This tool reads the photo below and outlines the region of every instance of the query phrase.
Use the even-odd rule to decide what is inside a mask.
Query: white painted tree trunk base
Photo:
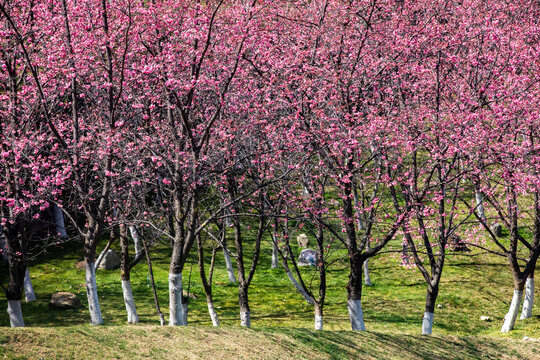
[[[36,298],[31,280],[28,267],[27,267],[25,272],[24,283],[24,288],[25,298],[26,302],[31,302],[36,301]]]
[[[477,211],[480,218],[484,221],[486,221],[486,218],[483,203],[483,197],[481,192],[477,191],[475,193],[475,198],[477,206]]]
[[[242,327],[251,327],[250,314],[249,310],[245,312],[240,312],[240,316],[241,324]]]
[[[182,326],[186,325],[185,322],[184,308],[182,302],[182,274],[177,274],[169,273],[169,311],[170,315],[169,320],[169,326]]]
[[[134,299],[133,297],[131,285],[129,280],[122,280],[122,285],[123,295],[127,313],[127,319],[128,323],[133,324],[139,323],[139,319],[137,313]]]
[[[272,254],[271,267],[272,269],[279,268],[279,256],[278,249],[276,243],[273,243],[272,250]]]
[[[302,287],[295,278],[290,270],[287,267],[286,272],[286,273],[289,279],[298,292],[299,292],[309,305],[314,305],[314,300],[306,293]]]
[[[9,316],[10,322],[10,326],[13,327],[24,327],[23,314],[22,315],[21,301],[19,300],[8,300],[8,305],[7,312]]]
[[[234,270],[230,256],[226,248],[225,247],[223,248],[225,261],[229,280],[230,283],[236,283],[237,280],[236,279],[235,275]]]
[[[518,290],[514,290],[513,296],[509,311],[506,316],[504,323],[501,329],[501,332],[510,332],[514,327],[517,316],[519,311],[519,307],[523,296],[523,291]]]
[[[351,324],[352,331],[364,331],[366,330],[363,316],[363,312],[361,304],[361,300],[348,300],[348,311]]]
[[[215,327],[219,327],[219,319],[217,314],[215,310],[214,304],[211,302],[207,302],[208,310],[209,310],[209,314],[211,318],[213,326]]]
[[[188,324],[188,303],[182,303],[183,315],[183,326],[187,326]]]
[[[534,278],[530,277],[526,280],[525,298],[524,296],[522,312],[520,318],[521,320],[526,319],[532,317],[534,301]]]
[[[131,225],[129,228],[130,234],[133,240],[134,244],[135,252],[135,256],[136,258],[139,257],[142,252],[141,242],[136,229],[135,226]]]
[[[364,284],[367,286],[372,286],[372,284],[369,271],[369,259],[366,259],[363,264],[364,278]]]
[[[102,325],[103,321],[98,298],[97,287],[94,263],[86,263],[85,272],[85,278],[88,302],[91,321],[91,325]]]
[[[323,330],[323,316],[315,315],[315,330]]]
[[[432,333],[433,323],[434,317],[434,313],[430,312],[425,312],[422,321],[422,334],[425,335],[431,335]]]

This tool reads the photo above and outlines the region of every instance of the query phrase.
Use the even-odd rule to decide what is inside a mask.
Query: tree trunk
[[[366,259],[364,262],[363,266],[364,274],[364,284],[367,286],[372,286],[369,270],[369,259]]]
[[[125,225],[120,225],[120,233],[121,255],[121,280],[122,284],[123,296],[126,308],[127,314],[127,319],[128,323],[133,324],[138,323],[139,321],[134,300],[130,283],[130,266],[129,251],[126,227]]]
[[[525,290],[525,294],[522,311],[520,319],[526,319],[532,317],[532,314],[534,302],[534,272],[533,270],[526,280]]]
[[[277,246],[277,245],[273,240],[272,245],[272,254],[271,267],[272,269],[279,268],[279,254]]]
[[[302,296],[306,301],[308,303],[311,305],[314,305],[314,300],[306,293],[302,287],[295,278],[294,276],[288,267],[286,267],[285,270],[288,277],[291,282],[296,289]]]
[[[22,311],[21,306],[21,301],[19,300],[8,300],[8,305],[7,312],[9,316],[10,322],[10,326],[13,327],[22,327],[26,326],[24,324]]]
[[[36,301],[36,298],[31,280],[28,267],[27,267],[25,272],[24,283],[24,288],[25,298],[26,302],[31,302]]]
[[[484,221],[486,221],[486,218],[483,203],[483,198],[482,193],[478,190],[475,191],[475,196],[477,207],[477,211],[480,218]]]
[[[362,288],[362,272],[363,262],[353,256],[351,259],[351,266],[349,278],[349,282],[347,286],[348,292],[348,310],[352,331],[364,331],[366,330],[364,321],[363,312],[361,304]]]
[[[239,296],[240,316],[241,326],[246,327],[251,327],[250,316],[250,311],[248,297],[248,290],[247,286],[241,285],[239,287]]]
[[[182,273],[177,274],[169,273],[169,314],[170,312],[169,325],[172,326],[186,326],[185,321],[184,308],[182,302]]]
[[[315,320],[315,330],[323,330],[323,306],[316,303],[314,307],[314,311],[315,315],[314,314]]]
[[[135,257],[136,259],[142,256],[142,250],[139,237],[136,229],[135,226],[129,226],[130,234],[132,238],[134,243],[135,253]]]
[[[135,324],[139,322],[139,318],[138,317],[134,300],[130,283],[130,280],[122,280],[122,287],[124,300],[126,308],[127,314],[128,323]]]
[[[428,288],[426,298],[425,310],[424,315],[422,321],[422,334],[427,335],[431,335],[433,326],[434,312],[436,301],[438,295],[439,287],[438,280],[436,285],[428,284]],[[432,280],[433,282],[437,280]]]
[[[55,204],[53,204],[53,214],[56,232],[61,238],[66,238],[67,236],[67,232],[65,227],[64,216],[61,209]]]
[[[523,295],[523,285],[520,289],[514,289],[512,301],[508,312],[505,318],[504,323],[501,329],[501,332],[510,332],[514,327]]]
[[[210,299],[207,295],[207,303],[209,314],[211,318],[213,326],[215,327],[219,327],[219,319],[216,311],[215,310],[214,304],[211,297]]]
[[[228,276],[230,284],[231,283],[235,283],[237,282],[232,262],[226,246],[224,244],[223,249],[224,255]]]
[[[88,302],[91,321],[91,325],[102,325],[103,323],[98,297],[97,288],[95,269],[94,261],[93,256],[85,256],[85,275],[86,289]]]
[[[5,291],[6,298],[8,302],[8,306],[7,310],[10,320],[11,327],[24,327],[23,315],[22,314],[21,303],[24,281],[24,276],[27,266],[23,252],[24,246],[19,242],[17,230],[10,227],[3,229],[6,242],[5,247],[8,257],[9,283]]]

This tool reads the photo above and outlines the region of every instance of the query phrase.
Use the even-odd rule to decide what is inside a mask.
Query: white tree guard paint
[[[36,298],[31,280],[28,267],[27,267],[25,272],[24,283],[24,288],[25,298],[26,302],[29,302],[36,301]]]
[[[210,317],[211,317],[212,323],[214,327],[219,327],[219,319],[217,314],[215,310],[214,304],[211,302],[207,302],[208,309]]]
[[[226,266],[227,271],[230,284],[231,283],[236,283],[237,280],[236,279],[235,275],[234,270],[230,256],[227,249],[224,247],[223,249]]]
[[[141,253],[142,251],[140,239],[137,232],[136,228],[132,225],[133,226],[129,226],[129,230],[134,243],[135,252],[135,256],[138,257]]]
[[[511,331],[514,327],[523,295],[523,291],[518,290],[514,290],[513,296],[509,311],[506,316],[504,323],[501,329],[501,332],[507,332]]]
[[[309,305],[314,305],[314,302],[312,298],[306,293],[302,287],[297,281],[290,270],[290,269],[286,268],[286,273],[291,282],[298,292],[303,296],[307,303],[311,304]]]
[[[432,330],[434,317],[434,313],[430,312],[425,312],[422,321],[422,334],[425,335],[430,335],[432,334]]]
[[[101,262],[106,252],[107,247],[105,247],[99,255],[94,264],[94,268],[97,264],[98,267]]]
[[[481,192],[480,191],[476,191],[475,193],[475,197],[477,206],[477,210],[480,218],[485,221],[486,219],[483,203],[483,197]]]
[[[55,204],[53,204],[53,213],[54,221],[56,229],[56,233],[59,234],[61,238],[66,238],[67,236],[67,232],[65,227],[64,216],[62,210]]]
[[[361,305],[361,300],[348,300],[348,309],[350,321],[351,323],[351,327],[353,331],[364,331],[366,330],[364,322],[362,306]]]
[[[21,304],[20,300],[8,300],[8,305],[7,312],[9,316],[10,322],[10,326],[13,327],[25,327],[23,319]]]
[[[86,263],[85,272],[85,278],[88,302],[91,321],[91,325],[102,325],[103,323],[98,297],[95,270],[95,264],[91,263],[90,264]]]
[[[186,326],[188,325],[188,304],[189,303],[186,302],[182,303],[183,315],[183,325]]]
[[[369,259],[366,259],[363,264],[364,278],[364,284],[367,286],[372,286],[369,270]]]
[[[277,245],[274,241],[272,247],[272,253],[271,268],[274,269],[279,267],[279,255]]]
[[[323,330],[323,316],[315,315],[315,330]]]
[[[246,327],[251,327],[250,316],[250,312],[248,311],[244,312],[240,312],[240,314],[241,326]]]
[[[133,297],[131,285],[129,280],[122,280],[122,287],[124,300],[126,308],[127,314],[128,323],[135,324],[139,322],[139,320],[136,309],[135,302]]]
[[[526,319],[532,317],[533,308],[534,300],[534,278],[530,277],[528,277],[526,281],[525,292],[525,296],[523,302],[523,306],[521,315],[520,319]]]
[[[169,311],[170,315],[169,320],[169,326],[180,326],[185,325],[184,308],[182,304],[182,274],[177,274],[169,273]]]

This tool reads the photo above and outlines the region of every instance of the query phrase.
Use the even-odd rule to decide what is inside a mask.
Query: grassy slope
[[[31,264],[30,272],[39,301],[22,305],[26,325],[35,329],[13,330],[4,327],[0,333],[0,355],[38,357],[69,357],[73,354],[106,354],[108,358],[131,358],[146,355],[163,358],[185,351],[188,357],[206,357],[204,353],[219,357],[287,358],[312,357],[313,352],[322,358],[342,358],[368,354],[374,358],[458,358],[477,358],[484,354],[488,358],[534,358],[533,345],[520,342],[523,336],[540,338],[540,296],[536,296],[534,318],[517,322],[515,331],[508,335],[500,335],[499,330],[512,295],[512,279],[504,259],[485,254],[472,257],[449,256],[444,272],[438,303],[443,307],[436,309],[433,338],[418,337],[423,310],[425,284],[419,272],[398,267],[396,258],[389,256],[378,258],[371,262],[373,287],[365,288],[363,303],[368,334],[354,334],[347,331],[349,327],[346,302],[347,263],[337,261],[329,274],[324,328],[329,332],[313,333],[313,309],[294,291],[282,269],[269,269],[270,246],[263,248],[263,257],[250,290],[253,330],[237,329],[239,322],[236,285],[228,284],[222,256],[219,256],[214,283],[214,298],[223,328],[218,330],[212,329],[196,264],[191,275],[190,291],[200,296],[190,303],[189,321],[192,326],[186,329],[174,329],[154,327],[158,322],[144,264],[139,264],[132,273],[132,286],[142,324],[138,326],[125,326],[125,313],[118,271],[98,271],[98,282],[101,305],[106,326],[98,329],[89,327],[84,284],[84,271],[74,268],[73,264],[82,257],[74,245]],[[167,282],[169,250],[164,247],[153,253],[154,268],[162,309],[167,316]],[[47,303],[54,291],[69,291],[77,293],[84,305],[79,310],[49,311]],[[9,326],[7,315],[1,310],[0,326]],[[7,306],[4,294],[0,292],[0,310]],[[494,321],[485,323],[479,319],[481,315],[489,315]],[[182,275],[187,283],[191,268],[189,264]],[[5,281],[5,274],[0,274],[0,281]]]

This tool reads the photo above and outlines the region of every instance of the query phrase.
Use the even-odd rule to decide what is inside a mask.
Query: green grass
[[[88,327],[89,318],[84,287],[84,270],[74,268],[74,263],[83,258],[77,244],[72,244],[41,257],[30,265],[30,272],[37,298],[36,302],[22,304],[25,324],[32,329],[16,330],[5,328],[0,332],[0,354],[14,359],[21,352],[17,344],[29,344],[24,356],[32,357],[40,352],[49,357],[67,358],[80,355],[77,344],[79,340],[95,350],[94,357],[102,352],[109,358],[130,358],[129,354],[135,354],[133,339],[139,339],[139,349],[152,358],[167,358],[170,354],[169,348],[183,349],[182,341],[173,341],[178,337],[187,337],[204,344],[198,354],[190,344],[188,351],[204,358],[204,350],[211,354],[216,348],[204,339],[229,338],[232,343],[236,337],[250,338],[257,350],[264,352],[256,358],[272,358],[254,340],[259,340],[276,351],[280,358],[309,358],[314,351],[323,358],[347,358],[368,355],[373,358],[481,358],[526,357],[528,347],[520,342],[523,336],[540,338],[540,296],[536,296],[533,318],[524,321],[518,320],[514,331],[507,335],[500,334],[499,330],[512,297],[512,277],[505,259],[489,254],[470,256],[448,255],[437,302],[443,307],[435,309],[434,336],[429,338],[419,336],[424,305],[426,285],[419,272],[400,267],[396,256],[384,255],[369,261],[373,285],[363,289],[363,307],[368,334],[353,334],[349,329],[345,288],[348,276],[348,263],[344,260],[335,261],[328,274],[328,290],[324,316],[324,333],[313,332],[313,310],[294,289],[282,269],[270,269],[271,246],[267,241],[262,250],[262,257],[249,292],[253,330],[239,329],[237,285],[228,283],[222,253],[218,253],[214,283],[214,302],[223,327],[218,330],[212,328],[196,263],[188,262],[183,273],[184,287],[200,297],[190,302],[189,327],[185,329],[161,328],[155,310],[146,265],[143,261],[133,269],[131,281],[141,325],[127,327],[119,271],[98,270],[97,278],[101,307],[106,327]],[[168,317],[168,276],[170,249],[162,245],[151,252],[161,308]],[[84,306],[75,310],[48,310],[50,295],[57,291],[70,291],[78,295]],[[0,326],[9,326],[7,314],[1,311]],[[3,291],[0,295],[0,309],[6,309],[7,303]],[[236,351],[220,349],[219,356],[226,358]],[[491,316],[492,322],[480,321],[480,315]],[[56,339],[50,347],[46,342],[49,335]],[[6,282],[6,273],[1,273],[0,281]],[[146,340],[159,337],[154,344]],[[306,275],[313,270],[305,269]]]

